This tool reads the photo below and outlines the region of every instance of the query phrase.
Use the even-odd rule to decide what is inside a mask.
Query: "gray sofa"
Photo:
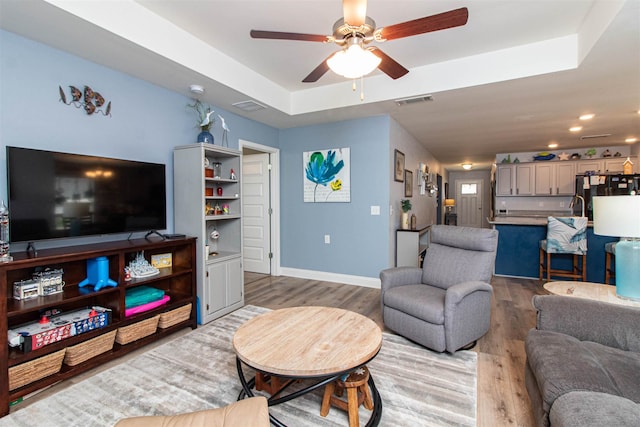
[[[383,270],[380,274],[381,284],[381,304],[384,325],[399,334],[435,351],[452,353],[476,341],[488,331],[490,324],[492,288],[490,282],[494,267],[498,237],[497,230],[441,225],[434,225],[431,229],[431,241],[424,257],[423,268],[411,267],[400,267]]]
[[[584,299],[564,296],[545,295],[533,297],[533,304],[537,312],[537,327],[529,331],[525,343],[526,356],[525,381],[538,427],[599,426],[640,426],[640,309]]]

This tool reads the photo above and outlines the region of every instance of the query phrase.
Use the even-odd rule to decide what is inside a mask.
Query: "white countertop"
[[[497,217],[487,219],[490,224],[495,225],[537,225],[546,226],[548,222],[547,216],[541,217],[543,216],[495,216]],[[592,227],[593,225],[592,221],[588,221],[588,227]]]

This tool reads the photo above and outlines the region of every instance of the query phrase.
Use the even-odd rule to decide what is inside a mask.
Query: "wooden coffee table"
[[[233,345],[236,353],[238,374],[243,388],[237,400],[255,395],[252,390],[255,384],[255,378],[246,379],[242,368],[244,364],[266,375],[274,375],[294,379],[308,380],[309,384],[302,389],[287,394],[283,393],[290,383],[269,399],[269,406],[281,404],[301,396],[326,385],[347,373],[371,361],[379,352],[382,342],[382,334],[380,328],[371,319],[356,313],[342,309],[326,307],[295,307],[272,311],[259,315],[239,327],[233,338]],[[372,414],[367,426],[377,426],[380,420],[382,405],[380,396],[370,374],[369,381],[374,407]],[[272,424],[279,426],[285,425],[270,414]]]
[[[640,302],[630,300],[621,298],[616,295],[616,290],[615,286],[597,283],[570,281],[553,281],[545,283],[544,288],[552,294],[582,298],[611,303],[614,304],[627,306],[640,307]]]

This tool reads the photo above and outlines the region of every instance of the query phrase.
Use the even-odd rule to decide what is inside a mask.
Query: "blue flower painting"
[[[335,149],[304,152],[303,156],[304,172],[304,202],[350,202],[350,171],[349,148],[343,148],[341,149]]]

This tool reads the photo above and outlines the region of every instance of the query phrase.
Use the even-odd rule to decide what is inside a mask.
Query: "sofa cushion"
[[[640,419],[640,405],[626,398],[602,393],[586,391],[574,391],[561,396],[553,403],[549,415],[550,424],[554,427],[599,427],[606,426],[627,427],[637,427]]]
[[[444,324],[444,312],[446,291],[442,289],[422,284],[416,284],[397,287],[389,290],[384,294],[384,305],[390,307],[427,322],[440,325]]]
[[[551,406],[557,398],[568,392],[585,390],[625,397],[640,404],[640,390],[637,386],[640,382],[640,353],[631,352],[609,347],[593,342],[583,342],[571,336],[550,331],[531,330],[527,336],[525,343],[528,364],[535,376],[542,398],[544,411],[548,412]]]

